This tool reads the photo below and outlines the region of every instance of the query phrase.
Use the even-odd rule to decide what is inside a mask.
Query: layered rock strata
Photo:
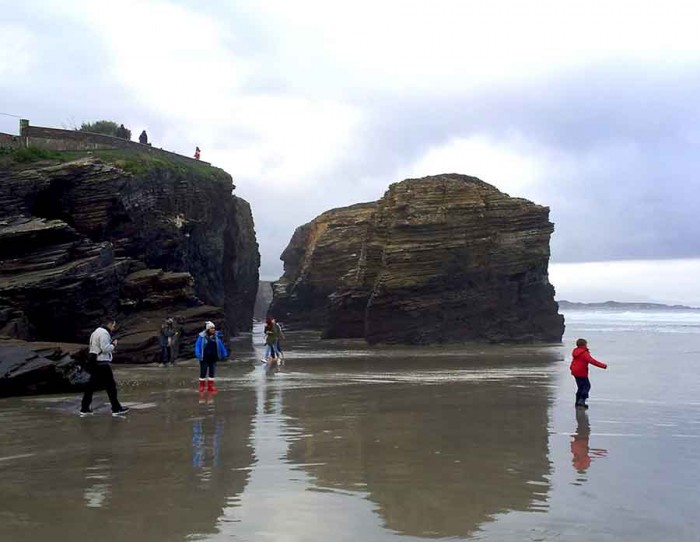
[[[228,173],[205,166],[193,168],[175,164],[106,162],[89,156],[68,163],[0,166],[0,335],[31,341],[74,342],[84,344],[91,331],[108,313],[119,317],[122,354],[115,361],[152,362],[157,351],[156,336],[163,317],[176,316],[182,327],[194,334],[194,326],[200,330],[205,319],[213,319],[229,333],[251,329],[259,260],[251,212],[247,202],[232,195],[233,183]]]
[[[548,208],[520,198],[513,198],[475,177],[451,174],[395,182],[379,201],[329,211],[297,229],[282,256],[285,273],[275,285],[271,312],[290,326],[322,329],[324,338],[363,337],[370,343],[396,342],[417,344],[474,340],[531,342],[535,341],[560,342],[564,326],[548,279],[549,241],[553,230]]]

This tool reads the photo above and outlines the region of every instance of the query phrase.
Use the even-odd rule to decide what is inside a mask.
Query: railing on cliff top
[[[19,148],[35,147],[43,150],[56,151],[82,151],[120,149],[130,150],[141,153],[158,154],[171,158],[192,163],[212,165],[207,162],[144,144],[107,135],[81,131],[50,128],[30,125],[28,120],[22,119],[20,123],[20,135],[1,134],[0,143],[6,143],[0,146]]]

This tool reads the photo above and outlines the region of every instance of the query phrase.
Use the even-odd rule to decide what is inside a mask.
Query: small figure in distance
[[[140,143],[145,145],[148,144],[148,138],[145,128],[141,133],[139,137],[139,141]]]
[[[111,366],[112,354],[118,343],[118,339],[112,339],[112,334],[117,326],[115,318],[107,317],[103,325],[94,330],[89,339],[89,346],[88,361],[86,367],[90,375],[90,379],[82,399],[80,413],[81,417],[92,415],[91,404],[94,391],[104,388],[107,392],[111,404],[113,416],[118,416],[129,412],[129,407],[123,407],[118,400],[116,385]]]
[[[119,124],[121,125],[116,129],[115,136],[122,139],[129,139],[129,133],[127,129],[125,128],[123,124]]]
[[[171,360],[171,364],[174,365],[177,360],[179,356],[180,348],[180,343],[182,338],[184,334],[184,329],[182,323],[183,319],[179,316],[174,318],[174,322],[175,334],[172,339],[171,349],[172,355]]]
[[[264,329],[266,350],[265,351],[264,362],[270,365],[277,365],[278,354],[276,345],[278,341],[277,329],[272,318],[269,315],[266,319],[266,323]]]
[[[200,160],[200,156],[201,152],[199,147],[197,146],[194,154],[194,158],[197,160]]]
[[[220,332],[216,331],[215,324],[208,320],[205,324],[205,330],[198,335],[194,348],[195,354],[200,363],[199,393],[203,393],[206,385],[206,391],[213,393],[218,391],[215,386],[215,380],[216,362],[227,357],[228,353],[222,341]]]
[[[591,387],[590,381],[588,377],[588,365],[591,364],[606,370],[608,365],[594,359],[589,352],[586,339],[580,338],[576,342],[576,347],[572,352],[572,361],[570,365],[570,370],[575,379],[577,386],[576,401],[575,406],[578,408],[588,409],[588,405],[586,403]]]
[[[168,365],[173,365],[175,357],[176,357],[175,344],[178,333],[177,329],[175,327],[173,318],[167,318],[160,328],[159,343],[161,350],[160,362],[159,366],[164,367]]]
[[[286,337],[283,331],[281,324],[272,316],[272,323],[274,327],[274,331],[276,335],[275,347],[278,358],[278,362],[281,366],[285,363],[283,351],[281,347],[281,340],[286,339]]]

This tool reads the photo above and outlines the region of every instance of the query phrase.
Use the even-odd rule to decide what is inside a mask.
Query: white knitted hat
[[[205,330],[209,330],[210,329],[215,328],[215,324],[213,322],[209,321],[208,321],[206,322],[205,323]]]

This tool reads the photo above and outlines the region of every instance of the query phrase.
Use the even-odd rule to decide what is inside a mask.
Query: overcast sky
[[[296,227],[330,208],[380,198],[390,183],[409,177],[452,172],[474,175],[508,193],[550,206],[556,230],[552,240],[552,278],[560,298],[592,301],[614,299],[700,303],[700,223],[697,216],[700,127],[700,41],[697,37],[699,2],[605,2],[424,0],[354,0],[350,2],[300,0],[194,1],[99,0],[0,0],[0,112],[29,118],[36,125],[74,127],[85,121],[109,119],[125,123],[136,137],[145,127],[154,145],[190,155],[198,144],[204,158],[232,174],[238,194],[252,203],[262,256],[261,276],[276,279],[282,272],[279,256]],[[0,131],[17,133],[17,119],[0,114]]]

